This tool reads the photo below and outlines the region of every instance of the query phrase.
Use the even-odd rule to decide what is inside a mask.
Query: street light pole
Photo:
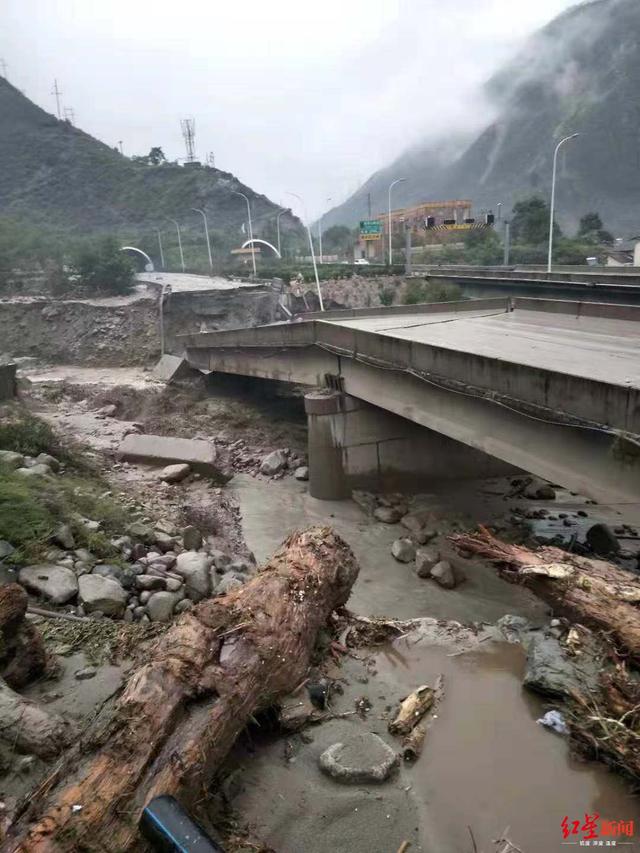
[[[319,220],[319,227],[318,225],[319,232],[319,251],[320,263],[324,265],[323,246],[322,242],[323,236],[323,229],[322,225],[323,221],[323,214],[321,214]],[[328,198],[326,203],[330,203],[333,199]]]
[[[406,178],[394,180],[389,186],[388,191],[388,248],[389,266],[392,266],[393,253],[392,240],[392,230],[391,207],[391,195],[393,187],[400,183],[405,182]]]
[[[203,218],[204,222],[204,226],[208,252],[209,264],[211,272],[213,272],[213,265],[209,234],[208,225],[206,214],[204,210],[198,209],[193,208],[192,211],[199,213]]]
[[[552,273],[553,246],[554,226],[555,202],[555,198],[557,171],[557,162],[559,150],[565,143],[578,137],[580,133],[576,133],[562,139],[557,145],[555,149],[553,161],[552,189],[550,215],[549,241],[548,262],[547,272]]]
[[[257,277],[257,272],[255,254],[255,248],[253,244],[253,235],[250,202],[248,198],[244,193],[237,191],[233,191],[231,192],[244,198],[247,206],[249,229],[249,235],[251,246],[251,253],[253,265],[253,271],[254,277]]]
[[[310,227],[308,224],[306,206],[302,198],[298,195],[294,193],[289,192],[287,193],[297,199],[302,204],[305,221],[305,225],[308,235],[308,237],[315,277],[318,296],[319,300],[320,310],[325,311],[324,307],[320,284],[313,243],[313,239]]]
[[[164,259],[163,248],[160,229],[156,228],[157,235],[158,239],[160,256],[161,263],[161,267],[164,271],[165,267],[165,263]]]
[[[277,215],[276,219],[277,231],[277,244],[278,252],[281,258],[282,257],[281,244],[280,219],[280,218],[284,213],[288,212],[287,209],[282,209]]]
[[[169,218],[168,222],[169,221],[173,223],[176,227],[177,233],[181,264],[182,272],[185,273],[185,266],[183,250],[182,246],[180,225],[176,220]]]

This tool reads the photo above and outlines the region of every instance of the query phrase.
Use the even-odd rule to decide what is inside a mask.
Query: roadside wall
[[[405,278],[401,276],[378,276],[374,278],[356,275],[345,279],[331,279],[321,282],[321,289],[326,309],[346,307],[353,308],[376,307],[381,306],[380,293],[386,290],[391,290],[396,293],[395,302],[399,301],[397,291],[405,284]],[[315,284],[306,282],[300,286],[292,282],[288,296],[288,307],[294,314],[312,310],[319,310],[319,305]]]

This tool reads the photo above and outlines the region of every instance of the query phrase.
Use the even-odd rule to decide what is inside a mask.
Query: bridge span
[[[513,468],[528,471],[598,500],[621,504],[640,501],[640,307],[528,298],[493,298],[450,303],[336,311],[308,315],[300,322],[182,336],[188,362],[204,372],[222,372],[293,382],[314,388],[304,397],[309,423],[310,492],[318,498],[338,498],[354,486],[413,482],[423,491],[430,478],[483,476]]]

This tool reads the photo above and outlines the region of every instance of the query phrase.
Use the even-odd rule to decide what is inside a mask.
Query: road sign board
[[[364,220],[360,222],[360,238],[363,240],[378,240],[382,235],[382,223],[378,220]]]

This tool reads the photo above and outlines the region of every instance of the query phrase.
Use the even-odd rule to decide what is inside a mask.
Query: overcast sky
[[[489,108],[477,96],[477,87],[516,50],[530,32],[573,4],[573,0],[345,0],[239,0],[181,0],[0,0],[0,57],[6,61],[8,79],[39,105],[54,113],[53,80],[58,78],[64,106],[74,107],[78,126],[113,146],[121,139],[126,154],[141,154],[158,144],[171,160],[185,156],[179,119],[194,116],[198,156],[214,151],[216,164],[274,200],[302,212],[287,190],[304,196],[311,217],[346,197],[373,172],[427,134],[490,120]]]

